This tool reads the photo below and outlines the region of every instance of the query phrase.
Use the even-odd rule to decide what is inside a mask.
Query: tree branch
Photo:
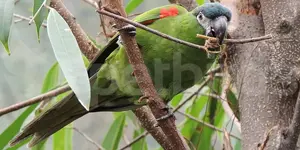
[[[14,17],[19,18],[22,20],[30,21],[31,19],[27,17],[17,14],[13,14]],[[42,23],[42,26],[46,28],[48,26],[44,23]],[[16,22],[15,21],[15,23],[16,23]]]
[[[269,33],[268,35],[266,35],[258,37],[251,38],[241,39],[224,39],[224,42],[222,43],[227,44],[243,44],[248,43],[261,41],[265,40],[272,39],[272,37]],[[197,37],[200,38],[207,40],[210,39],[215,41],[218,39],[216,38],[207,36],[199,34],[197,34]]]
[[[150,132],[145,132],[143,133],[134,139],[128,144],[121,148],[119,149],[121,150],[125,150],[125,149],[130,147],[137,142],[142,139],[146,137],[149,133]]]
[[[76,23],[76,19],[75,18],[64,5],[61,0],[51,0],[50,6],[56,10],[64,19],[66,21],[75,37],[80,48],[83,54],[90,60],[91,60],[96,56],[99,51],[97,47],[93,45],[91,41],[88,38],[88,37],[84,31],[79,24]]]
[[[152,113],[149,107],[148,106],[144,106],[135,110],[133,110],[134,113],[141,123],[142,127],[146,129],[148,134],[149,132],[157,142],[161,145],[169,145],[171,144],[167,138],[165,134],[159,126],[154,126],[158,124],[157,120],[156,119]]]
[[[82,136],[88,141],[92,144],[96,146],[97,148],[97,150],[105,150],[105,148],[104,148],[96,142],[93,140],[87,135],[83,132],[78,129],[79,128],[73,127],[69,129],[72,129],[78,133]]]
[[[70,86],[69,85],[65,85],[65,86],[60,87],[56,89],[43,94],[37,96],[22,102],[18,103],[15,104],[5,108],[1,109],[0,110],[0,116],[20,109],[31,105],[48,99],[56,96],[67,91],[71,90]]]

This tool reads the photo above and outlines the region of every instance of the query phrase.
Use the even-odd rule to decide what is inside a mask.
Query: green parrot
[[[145,101],[138,101],[142,94],[136,82],[132,68],[129,62],[124,48],[122,45],[122,39],[118,40],[118,35],[116,35],[91,63],[88,72],[90,77],[91,89],[91,98],[90,111],[88,111],[82,106],[73,93],[70,94],[25,126],[22,132],[11,141],[12,146],[31,136],[34,136],[28,146],[31,147],[35,145],[73,121],[91,112],[108,111],[123,111],[135,109],[146,104]],[[171,100],[173,96],[192,86],[203,77],[215,59],[208,58],[205,51],[189,47],[163,38],[143,30],[132,28],[133,26],[127,26],[119,30],[125,29],[136,36],[137,42],[143,56],[144,61],[155,85],[155,87],[161,97],[166,103]],[[183,7],[176,5],[168,5],[153,9],[142,14],[136,17],[134,21],[141,23],[168,35],[193,43],[204,46],[205,40],[196,37],[196,34],[202,34],[217,37],[221,44],[226,34],[228,24],[231,19],[231,11],[225,7],[218,3],[206,3],[189,12]]]

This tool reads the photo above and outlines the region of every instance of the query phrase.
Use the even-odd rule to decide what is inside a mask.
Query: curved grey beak
[[[226,34],[228,23],[227,18],[225,16],[221,16],[219,17],[218,17],[213,20],[212,20],[210,28],[206,30],[206,35],[208,36],[215,37],[219,39],[219,44],[221,45],[223,41]]]

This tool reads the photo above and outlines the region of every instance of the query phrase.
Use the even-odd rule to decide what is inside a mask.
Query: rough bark
[[[299,26],[300,22],[300,9],[299,0],[241,0],[237,5],[239,12],[239,23],[237,29],[230,34],[234,38],[241,38],[259,36],[266,34],[272,34],[273,39],[268,41],[258,42],[254,44],[232,45],[229,46],[230,61],[228,62],[230,66],[230,72],[237,87],[239,92],[239,102],[241,115],[242,133],[242,149],[255,149],[265,141],[267,133],[272,129],[265,149],[277,149],[284,138],[283,133],[290,123],[293,116],[294,109],[298,91],[298,84],[292,75],[292,70],[299,66],[300,46],[300,30]]]

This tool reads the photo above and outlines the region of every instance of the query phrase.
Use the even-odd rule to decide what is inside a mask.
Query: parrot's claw
[[[149,99],[149,96],[141,96],[138,101],[140,103],[141,103],[145,100]]]
[[[136,34],[136,27],[130,24],[127,25],[122,27],[123,28],[118,29],[118,31],[122,31],[122,30],[127,32],[130,36],[135,36]]]
[[[170,117],[176,117],[174,115],[174,111],[173,113],[172,108],[167,105],[166,106],[166,107],[162,109],[164,109],[169,113],[166,115],[156,119],[158,121],[160,121],[166,119]]]

